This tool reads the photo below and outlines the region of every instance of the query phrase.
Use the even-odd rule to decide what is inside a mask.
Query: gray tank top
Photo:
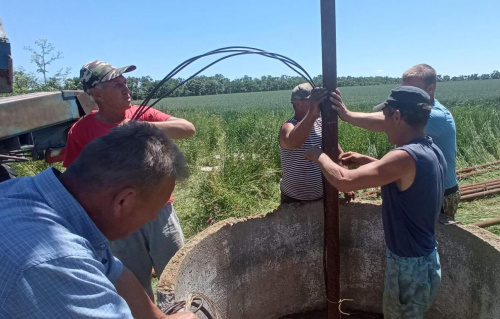
[[[395,149],[405,151],[414,159],[416,166],[416,175],[413,184],[406,190],[400,191],[395,182],[382,186],[382,209],[385,240],[389,250],[400,257],[417,257],[426,256],[433,252],[437,245],[435,237],[435,225],[439,215],[443,200],[446,169],[446,162],[442,153],[429,136],[414,139],[409,143]]]

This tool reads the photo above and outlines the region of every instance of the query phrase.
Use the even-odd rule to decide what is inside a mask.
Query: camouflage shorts
[[[447,216],[450,220],[455,220],[455,216],[458,206],[458,204],[460,200],[460,192],[458,189],[457,191],[444,197],[441,213]]]
[[[428,256],[420,257],[400,257],[387,250],[386,266],[384,287],[383,304],[384,319],[399,319],[403,318],[414,319],[425,318],[425,313],[429,309],[438,293],[441,280],[441,268],[438,254],[436,250]]]

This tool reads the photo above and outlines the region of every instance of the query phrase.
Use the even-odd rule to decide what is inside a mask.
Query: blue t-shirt
[[[446,162],[442,153],[433,143],[431,138],[427,136],[426,138],[416,138],[409,143],[395,149],[405,151],[414,159],[416,166],[416,174],[413,184],[406,190],[400,191],[395,182],[382,186],[382,212],[385,238],[388,249],[395,254],[401,257],[417,257],[426,256],[433,252],[437,244],[435,237],[435,227],[443,201],[444,183],[446,168]]]
[[[132,318],[129,307],[125,301],[117,292],[113,283],[122,274],[123,264],[113,256],[109,248],[107,239],[97,227],[80,205],[59,181],[56,176],[59,172],[53,169],[48,169],[33,178],[20,178],[0,183],[0,318]]]
[[[447,162],[447,167],[445,183],[445,189],[450,189],[458,184],[456,173],[456,129],[454,120],[452,115],[448,109],[435,100],[430,115],[428,122],[425,129],[427,135],[431,136],[434,142],[441,150]]]

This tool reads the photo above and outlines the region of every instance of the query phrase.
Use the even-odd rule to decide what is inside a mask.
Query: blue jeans
[[[425,318],[425,314],[432,304],[438,293],[441,280],[441,268],[438,251],[434,250],[430,255],[421,257],[401,257],[396,255],[387,249],[383,302],[383,311],[385,319],[400,318],[416,319],[421,318]]]

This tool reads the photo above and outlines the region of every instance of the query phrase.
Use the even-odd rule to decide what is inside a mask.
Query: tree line
[[[63,58],[61,52],[54,52],[55,47],[45,39],[35,40],[36,49],[29,47],[24,48],[32,53],[32,61],[37,67],[36,73],[26,71],[22,66],[14,71],[13,93],[8,95],[16,95],[44,91],[67,90],[81,90],[82,86],[79,77],[68,78],[71,68],[61,69],[52,76],[48,76],[50,63]],[[283,75],[278,77],[269,75],[258,78],[253,78],[246,75],[241,78],[231,80],[220,74],[212,76],[199,76],[195,77],[169,94],[172,97],[195,96],[253,92],[286,90],[290,90],[295,86],[305,81],[302,77]],[[160,80],[154,80],[149,76],[136,77],[128,75],[127,80],[133,101],[143,99],[159,84]],[[401,78],[382,76],[358,77],[344,76],[338,78],[338,87],[375,85],[384,84],[401,84]],[[496,70],[489,74],[476,74],[455,76],[443,75],[437,75],[438,82],[473,80],[500,79],[500,72]],[[169,79],[151,98],[160,98],[171,91],[184,80],[183,78]],[[322,76],[318,75],[312,79],[318,87],[322,85]]]
[[[279,77],[269,75],[258,78],[254,78],[247,76],[231,80],[220,74],[212,76],[199,76],[195,77],[168,95],[173,97],[196,96],[267,91],[290,90],[295,86],[305,81],[302,77],[283,75]],[[32,72],[28,72],[22,67],[14,72],[14,90],[13,95],[44,91],[65,90],[81,90],[82,88],[79,77],[65,78],[59,74],[49,77],[44,81]],[[345,76],[338,78],[338,87],[375,85],[386,84],[401,84],[401,78],[376,76],[360,77]],[[161,80],[154,80],[149,76],[135,77],[130,75],[127,79],[128,86],[131,92],[132,99],[137,100],[144,99]],[[438,75],[438,82],[473,80],[500,79],[500,72],[496,70],[489,74],[476,74],[456,76]],[[168,81],[154,94],[153,98],[163,97],[185,79],[177,78]],[[316,85],[322,86],[322,75],[313,78]]]

